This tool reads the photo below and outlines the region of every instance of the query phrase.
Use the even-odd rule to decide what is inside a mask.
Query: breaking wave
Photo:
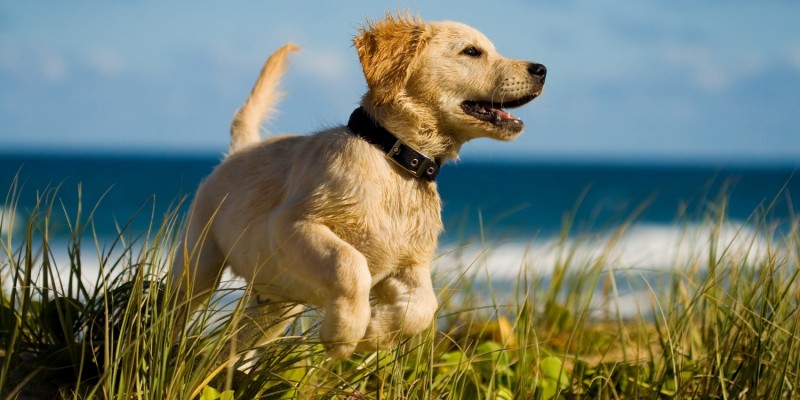
[[[515,279],[522,271],[548,276],[556,266],[566,263],[573,271],[602,264],[603,268],[611,270],[625,270],[636,269],[654,271],[680,270],[689,267],[702,269],[707,267],[710,255],[726,258],[738,263],[752,265],[776,248],[772,240],[749,225],[730,222],[720,225],[698,223],[685,225],[635,224],[623,230],[598,234],[563,238],[557,237],[538,237],[527,241],[518,239],[487,245],[478,243],[444,246],[441,257],[435,262],[435,270],[441,273],[460,272],[466,267],[471,269],[484,268],[492,279]]]

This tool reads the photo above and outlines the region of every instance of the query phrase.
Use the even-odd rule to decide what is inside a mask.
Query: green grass
[[[93,210],[67,210],[60,206],[57,189],[45,191],[24,218],[17,214],[18,189],[10,188],[0,222],[13,228],[1,241],[0,264],[0,398],[216,399],[295,398],[389,399],[714,398],[800,398],[800,255],[800,234],[796,218],[787,226],[762,215],[749,221],[768,248],[739,255],[720,236],[726,221],[723,200],[707,210],[707,222],[717,227],[700,239],[711,244],[688,261],[675,261],[674,270],[654,280],[638,276],[636,271],[616,271],[611,255],[630,220],[600,240],[601,255],[586,259],[577,254],[580,241],[569,240],[565,228],[550,278],[523,269],[510,287],[499,288],[484,279],[487,275],[479,260],[466,261],[458,275],[437,278],[441,308],[431,329],[389,351],[356,355],[350,361],[330,361],[315,338],[317,320],[313,310],[298,320],[286,336],[260,348],[254,356],[244,349],[233,357],[223,353],[224,345],[235,333],[242,307],[223,304],[231,297],[217,296],[192,318],[183,335],[172,310],[180,300],[162,279],[171,260],[180,218],[175,212],[161,217],[140,211],[153,222],[147,232],[134,232],[122,223],[115,241],[102,243],[93,232]],[[652,313],[644,310],[634,317],[622,317],[613,307],[620,286],[632,282],[650,288]],[[72,239],[64,250],[50,247],[53,216],[65,217]],[[101,274],[86,281],[81,264],[92,257],[100,262]],[[248,362],[255,366],[246,373],[236,367]],[[55,254],[68,253],[67,266]],[[596,312],[599,303],[606,312]]]

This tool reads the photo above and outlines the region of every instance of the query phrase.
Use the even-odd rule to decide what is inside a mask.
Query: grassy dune
[[[34,209],[18,215],[16,190],[12,188],[5,201],[0,223],[5,227],[0,253],[0,398],[239,399],[272,398],[405,399],[737,398],[800,398],[800,286],[798,282],[800,238],[797,221],[772,221],[767,211],[747,222],[769,246],[743,254],[721,239],[720,231],[727,223],[722,200],[708,210],[706,223],[719,228],[709,230],[703,252],[650,280],[638,271],[615,271],[610,255],[628,224],[603,237],[601,252],[588,259],[577,257],[577,242],[564,236],[550,275],[540,276],[522,267],[517,279],[503,285],[487,282],[478,262],[460,265],[460,273],[437,276],[441,308],[431,329],[390,351],[358,355],[347,361],[332,362],[315,342],[316,312],[308,310],[287,335],[251,352],[247,348],[225,354],[225,343],[235,334],[243,307],[235,302],[242,292],[216,297],[183,328],[169,308],[181,301],[161,279],[170,263],[179,215],[149,215],[152,225],[148,232],[131,232],[121,223],[116,241],[102,243],[93,232],[92,210],[60,208],[57,190],[45,191]],[[623,278],[647,288],[650,300],[634,317],[617,313],[619,287]],[[73,239],[63,248],[51,248],[51,219],[65,215]],[[88,259],[100,266],[100,274],[87,277],[83,268]]]

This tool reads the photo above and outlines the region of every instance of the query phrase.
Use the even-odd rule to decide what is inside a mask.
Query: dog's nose
[[[529,65],[528,63],[527,71],[532,75],[539,78],[544,82],[545,78],[547,71],[546,67],[544,65],[536,63],[530,63]]]

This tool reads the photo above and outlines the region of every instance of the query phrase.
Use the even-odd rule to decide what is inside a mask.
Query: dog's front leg
[[[370,317],[369,295],[371,284],[371,276],[366,259],[359,251],[336,235],[325,225],[308,221],[295,221],[279,217],[272,219],[271,230],[274,238],[284,238],[276,247],[284,271],[293,275],[298,281],[305,282],[312,290],[321,294],[324,298],[324,316],[320,332],[320,336],[327,352],[331,357],[340,359],[350,356],[366,332]]]
[[[429,267],[425,265],[405,268],[393,273],[375,285],[374,290],[377,303],[372,310],[372,317],[363,341],[358,346],[358,350],[369,350],[386,349],[394,345],[400,338],[412,336],[420,333],[430,325],[438,306],[438,302],[432,287]]]

